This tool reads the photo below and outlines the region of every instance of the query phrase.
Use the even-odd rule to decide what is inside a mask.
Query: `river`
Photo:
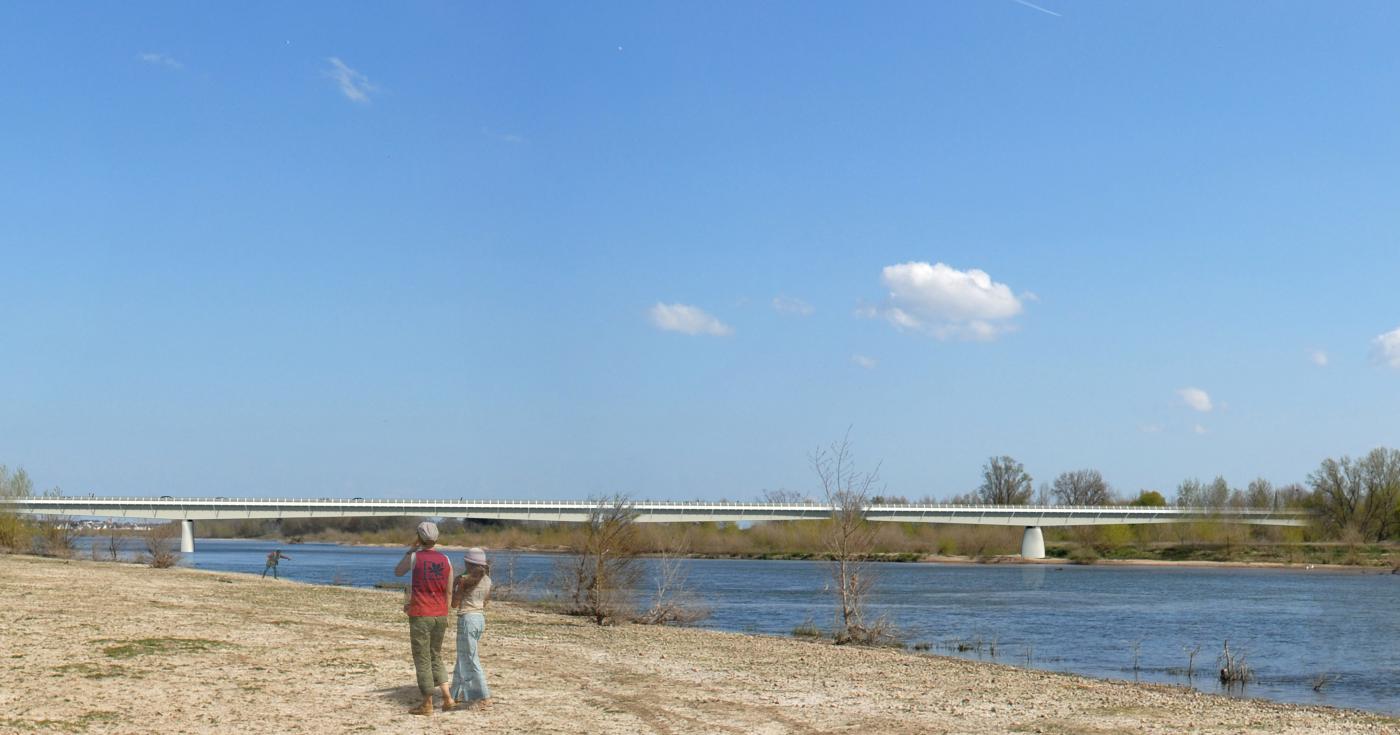
[[[885,563],[872,565],[879,577],[871,608],[893,621],[908,644],[928,643],[934,653],[1100,677],[1193,686],[1204,691],[1308,704],[1324,704],[1400,715],[1400,575],[1313,570],[1121,566],[939,564]],[[787,635],[806,620],[827,628],[833,619],[833,601],[827,592],[830,566],[820,561],[684,560],[690,583],[712,613],[699,627],[754,634]],[[367,587],[394,579],[392,569],[404,550],[311,543],[288,545],[259,540],[199,540],[196,553],[183,563],[201,569],[260,574],[268,551],[279,547],[291,557],[278,567],[283,578],[312,583]],[[537,596],[545,593],[557,555],[493,553],[493,579],[505,583],[512,558],[516,581]],[[1225,689],[1218,683],[1216,660],[1226,639],[1232,650],[1244,653],[1256,677],[1242,688]],[[1193,675],[1187,676],[1189,651],[1198,646]]]

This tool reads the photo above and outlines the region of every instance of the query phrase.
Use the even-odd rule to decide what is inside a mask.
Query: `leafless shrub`
[[[175,566],[179,558],[175,541],[180,532],[176,522],[152,524],[141,536],[145,551],[144,562],[153,568],[161,569]]]
[[[528,580],[521,580],[517,578],[517,554],[510,552],[496,554],[496,560],[491,567],[499,572],[492,577],[493,585],[491,591],[491,597],[496,600],[509,601],[524,599],[528,597]]]
[[[1232,652],[1228,646],[1228,640],[1226,640],[1218,660],[1220,667],[1219,677],[1221,682],[1228,685],[1243,684],[1253,678],[1253,673],[1243,652]]]
[[[32,552],[37,555],[64,558],[73,558],[76,548],[76,532],[68,521],[61,518],[57,519],[45,518],[33,524],[33,534],[31,538]]]
[[[1140,671],[1140,656],[1142,639],[1135,639],[1131,645],[1133,665],[1132,663],[1132,669],[1136,677]]]
[[[1201,645],[1197,644],[1191,647],[1183,646],[1183,650],[1188,654],[1188,665],[1186,669],[1186,673],[1190,681],[1194,676],[1194,660],[1201,650]]]
[[[640,548],[634,513],[626,496],[618,495],[595,504],[581,530],[576,533],[571,547],[572,555],[562,560],[556,570],[556,582],[565,595],[565,612],[588,616],[600,625],[630,618],[634,609],[633,600],[641,577]]]
[[[119,561],[122,554],[126,549],[127,543],[127,538],[124,532],[112,527],[109,531],[107,539],[106,549],[109,561]]]
[[[865,517],[865,509],[878,480],[879,465],[871,472],[857,472],[852,454],[848,431],[846,436],[826,448],[819,448],[809,456],[809,461],[820,482],[825,499],[832,509],[832,518],[824,541],[831,564],[837,608],[837,625],[832,635],[837,643],[876,645],[889,643],[895,633],[887,619],[866,621],[865,607],[875,580],[865,561],[872,551],[874,532]]]
[[[689,547],[688,536],[681,536],[665,547],[656,559],[654,586],[651,606],[637,617],[637,621],[646,624],[687,624],[696,622],[708,616],[709,611],[700,604],[689,583],[688,576],[684,563]]]

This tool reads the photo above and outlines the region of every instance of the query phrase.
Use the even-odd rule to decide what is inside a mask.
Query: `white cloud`
[[[146,63],[165,67],[177,70],[185,68],[181,62],[164,53],[143,52],[137,55],[140,60]]]
[[[1196,424],[1193,428],[1194,433],[1201,435],[1208,433],[1208,429],[1200,424]]]
[[[864,316],[881,316],[898,328],[924,332],[938,339],[956,338],[988,341],[1016,328],[1008,321],[1023,311],[1023,303],[1006,284],[994,282],[986,272],[976,269],[961,271],[940,263],[911,262],[883,267],[881,280],[889,292],[885,307],[863,306],[856,312]]]
[[[815,312],[814,307],[800,299],[780,295],[773,298],[771,303],[774,310],[780,313],[804,317],[809,316]]]
[[[346,98],[356,103],[365,104],[370,103],[370,94],[378,91],[379,87],[371,82],[365,75],[347,65],[340,59],[336,57],[329,57],[330,68],[326,71],[326,75],[335,81]]]
[[[1153,434],[1163,432],[1163,427],[1158,424],[1145,424],[1139,426],[1139,432]]]
[[[1326,367],[1329,363],[1329,357],[1326,351],[1322,350],[1312,350],[1309,354],[1310,361],[1318,367]]]
[[[1177,393],[1189,407],[1199,412],[1210,412],[1213,408],[1213,404],[1211,399],[1207,392],[1201,389],[1192,387],[1178,389]]]
[[[868,370],[873,369],[878,366],[878,361],[876,359],[860,354],[853,354],[851,358],[852,362],[858,366]]]
[[[1395,369],[1400,369],[1400,327],[1389,332],[1379,335],[1372,340],[1373,350],[1373,357],[1379,362]]]
[[[697,307],[683,304],[665,304],[657,302],[649,311],[649,317],[653,325],[664,331],[673,331],[691,335],[699,335],[726,336],[732,334],[733,329],[716,318]]]

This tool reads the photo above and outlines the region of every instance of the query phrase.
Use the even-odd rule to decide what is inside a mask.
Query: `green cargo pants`
[[[418,687],[425,697],[430,695],[434,688],[448,681],[445,664],[441,654],[443,640],[448,626],[448,616],[410,616],[409,623],[411,649],[415,667]]]

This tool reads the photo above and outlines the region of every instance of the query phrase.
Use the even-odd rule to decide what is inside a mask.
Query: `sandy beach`
[[[6,671],[0,686],[0,733],[350,733],[354,732],[615,733],[1297,733],[1400,733],[1400,720],[1366,713],[1224,698],[1179,688],[1104,681],[882,649],[853,649],[803,641],[686,629],[631,626],[600,628],[580,620],[503,603],[493,604],[481,652],[497,700],[489,712],[460,711],[419,718],[405,714],[418,697],[408,652],[406,621],[394,592],[314,586],[247,575],[9,556],[0,557],[0,627]]]

